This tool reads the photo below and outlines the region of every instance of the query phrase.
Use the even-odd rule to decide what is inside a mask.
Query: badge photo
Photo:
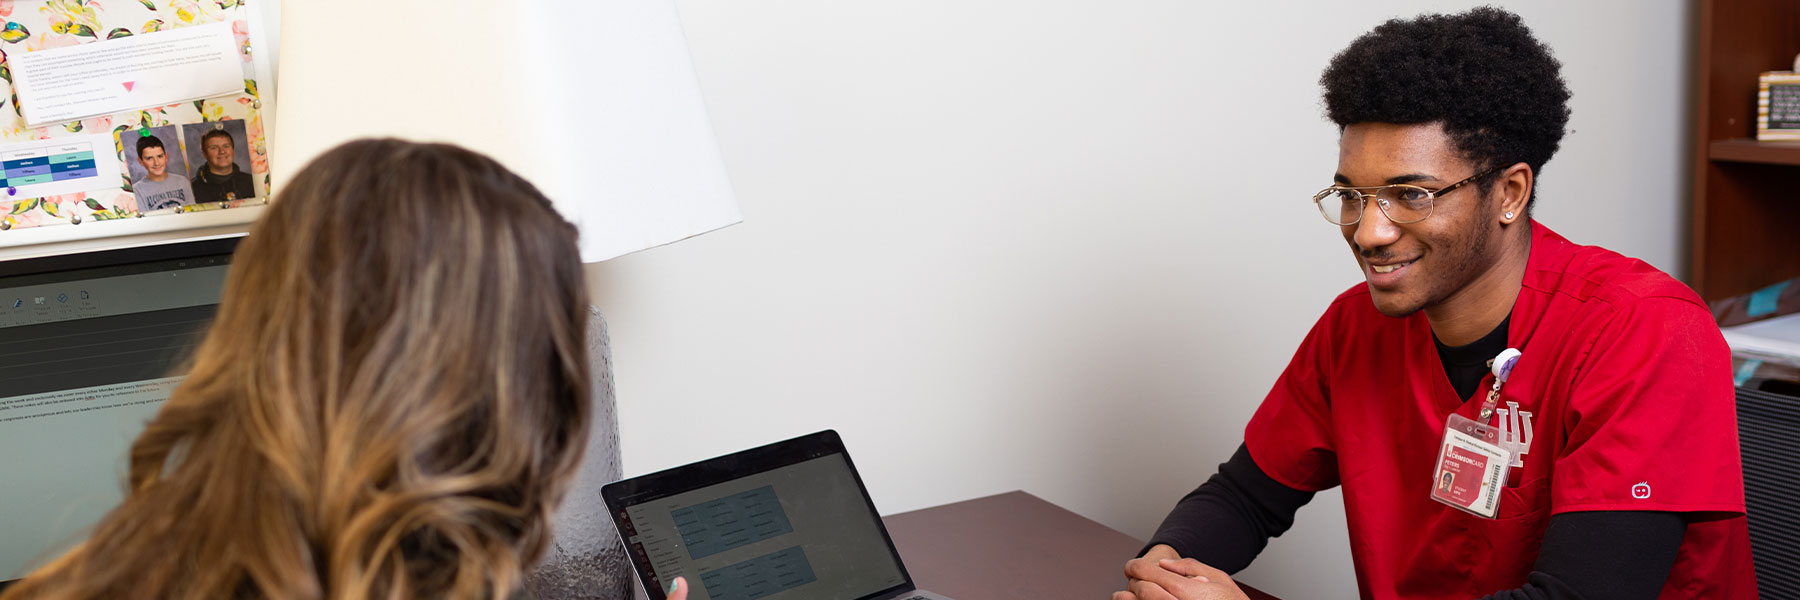
[[[1460,415],[1451,415],[1446,424],[1445,435],[1434,470],[1434,487],[1431,494],[1433,500],[1481,517],[1492,519],[1497,515],[1501,496],[1500,491],[1505,484],[1511,456],[1500,444],[1500,433],[1496,428],[1476,422]]]

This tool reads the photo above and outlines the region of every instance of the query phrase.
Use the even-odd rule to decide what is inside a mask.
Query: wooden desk
[[[1143,542],[1021,491],[1014,492],[888,516],[883,521],[917,586],[960,600],[1104,600],[1123,586],[1122,565],[1142,548]],[[1240,586],[1254,600],[1278,600],[1241,582]]]

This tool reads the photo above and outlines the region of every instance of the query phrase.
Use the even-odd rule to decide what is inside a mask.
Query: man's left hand
[[[1140,559],[1127,563],[1126,573],[1131,579],[1128,590],[1114,593],[1111,600],[1244,600],[1248,598],[1227,574],[1193,559],[1166,559],[1154,561]]]

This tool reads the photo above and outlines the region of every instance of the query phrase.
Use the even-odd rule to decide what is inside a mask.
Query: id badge
[[[1496,516],[1503,486],[1507,480],[1510,454],[1500,446],[1500,431],[1495,427],[1483,424],[1454,413],[1447,421],[1444,438],[1434,472],[1432,499],[1472,514],[1491,519]]]

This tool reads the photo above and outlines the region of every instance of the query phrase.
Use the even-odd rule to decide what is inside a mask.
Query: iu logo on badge
[[[1523,468],[1522,456],[1528,453],[1533,437],[1532,412],[1521,411],[1517,402],[1507,401],[1508,408],[1498,410],[1497,424],[1501,431],[1500,446],[1512,455],[1508,466],[1514,468]]]

